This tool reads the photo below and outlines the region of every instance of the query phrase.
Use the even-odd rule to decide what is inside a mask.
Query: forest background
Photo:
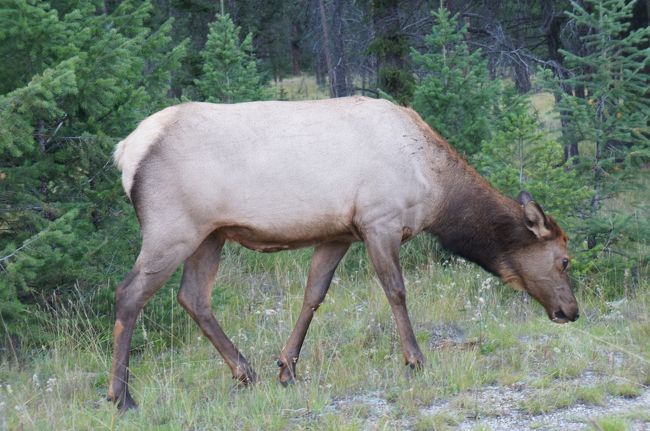
[[[576,290],[605,302],[634,297],[647,288],[650,259],[649,163],[650,2],[622,0],[435,0],[271,0],[267,1],[93,0],[0,0],[0,295],[0,356],[19,362],[36,349],[45,349],[57,338],[57,326],[50,323],[63,315],[100,337],[100,345],[109,353],[114,287],[130,269],[139,247],[138,224],[110,158],[115,144],[133,130],[140,120],[164,107],[187,100],[229,103],[257,100],[288,100],[361,95],[386,98],[414,108],[504,194],[514,197],[522,189],[528,190],[568,231],[573,259],[572,276]],[[145,312],[145,318],[163,346],[190,324],[169,294],[162,293]],[[411,244],[415,267],[424,261],[449,262],[449,255],[426,237]],[[355,249],[342,270],[355,271],[368,267],[362,250]],[[257,269],[257,258],[237,248],[228,252]],[[236,293],[224,286],[219,299],[226,301]],[[165,291],[177,287],[177,275]]]

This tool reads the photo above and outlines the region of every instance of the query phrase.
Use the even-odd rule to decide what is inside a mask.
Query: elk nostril
[[[562,310],[557,310],[559,311],[554,312],[554,317],[558,319],[567,319],[567,317]]]

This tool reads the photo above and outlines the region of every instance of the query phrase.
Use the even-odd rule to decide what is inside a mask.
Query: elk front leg
[[[295,369],[302,345],[314,313],[323,301],[325,297],[337,266],[349,248],[350,244],[337,242],[321,244],[316,247],[312,258],[301,311],[294,328],[287,342],[280,355],[278,362],[280,369],[278,378],[281,384],[285,386],[295,380]]]
[[[399,251],[401,243],[401,229],[395,229],[395,233],[388,233],[384,230],[369,232],[365,234],[365,242],[370,259],[377,273],[391,308],[399,334],[402,349],[406,364],[412,368],[421,367],[424,363],[424,359],[415,337],[409,317],[406,305],[406,293],[399,260]]]
[[[212,233],[185,262],[181,285],[178,295],[178,301],[196,322],[221,355],[231,370],[234,379],[241,385],[247,385],[256,381],[256,374],[246,359],[238,350],[219,325],[211,309],[211,294],[218,269],[221,251],[224,241],[218,234]]]

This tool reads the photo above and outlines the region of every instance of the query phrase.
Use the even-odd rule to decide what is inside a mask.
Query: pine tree
[[[500,84],[490,79],[487,63],[482,57],[479,49],[471,52],[465,39],[467,31],[466,25],[458,27],[458,15],[451,16],[448,10],[442,7],[432,13],[434,22],[431,33],[426,36],[425,41],[427,50],[422,53],[412,50],[412,58],[422,77],[416,85],[414,93],[413,106],[427,122],[449,140],[452,145],[461,151],[470,154],[478,151],[481,141],[490,137],[492,132],[495,114],[499,107]]]
[[[580,212],[589,201],[592,195],[591,189],[581,182],[579,172],[574,169],[569,169],[570,161],[565,163],[562,145],[545,134],[541,129],[536,119],[525,106],[504,116],[492,138],[482,143],[480,152],[475,155],[473,162],[481,174],[505,195],[514,197],[522,190],[527,190],[543,205],[545,209],[568,230],[571,236],[581,224]],[[589,256],[581,252],[579,242],[571,241],[574,273],[585,271],[591,263]]]
[[[65,297],[76,286],[88,294],[102,288],[108,291],[107,280],[122,277],[126,269],[117,265],[108,273],[104,264],[136,247],[135,220],[120,189],[117,171],[112,169],[110,158],[115,142],[131,131],[142,118],[170,103],[166,98],[172,71],[177,67],[185,44],[173,47],[169,36],[171,20],[155,30],[146,26],[153,7],[148,1],[123,1],[111,14],[99,13],[92,2],[58,1],[54,10],[49,3],[37,0],[13,0],[0,10],[0,52],[4,62],[16,67],[0,68],[0,195],[3,207],[0,217],[0,314],[10,335],[32,337],[29,325],[33,325],[42,305],[51,303],[61,296]],[[111,300],[97,306],[98,311],[109,315]],[[105,247],[110,237],[111,248]]]
[[[247,34],[244,39],[240,42],[240,28],[235,25],[228,14],[217,15],[216,20],[210,24],[207,42],[201,53],[204,62],[202,77],[195,81],[205,100],[212,102],[231,103],[266,99],[268,96],[267,91],[264,87],[262,76],[258,71],[256,60],[254,56],[251,33]]]
[[[636,214],[624,213],[623,208],[604,205],[636,183],[643,170],[638,168],[650,160],[650,78],[646,72],[650,59],[650,28],[646,27],[632,32],[628,31],[635,1],[617,0],[587,0],[583,3],[572,2],[573,11],[568,14],[574,25],[581,29],[583,49],[578,52],[561,51],[565,57],[571,76],[559,84],[575,90],[573,95],[563,95],[558,108],[571,114],[566,136],[582,144],[580,163],[576,168],[585,170],[584,180],[591,185],[593,197],[589,206],[584,209],[585,221],[582,234],[593,261],[597,258],[606,258],[620,267],[636,268],[650,262],[650,253],[645,245],[650,241],[650,222],[639,214],[648,213],[647,200],[634,203]]]
[[[400,19],[400,2],[396,0],[371,0],[370,5],[370,14],[373,22],[374,38],[367,48],[368,53],[372,54],[376,57],[377,69],[377,86],[380,91],[387,94],[393,100],[402,104],[407,104],[413,96],[414,79],[412,73],[406,66],[409,49],[408,39],[402,30]]]
[[[577,216],[579,211],[590,196],[590,190],[580,183],[577,171],[568,169],[563,160],[563,150],[561,144],[549,138],[542,132],[536,119],[526,109],[505,116],[492,138],[483,142],[481,150],[474,158],[475,166],[491,183],[506,195],[515,196],[522,190],[527,190],[553,215],[560,220],[566,221]]]

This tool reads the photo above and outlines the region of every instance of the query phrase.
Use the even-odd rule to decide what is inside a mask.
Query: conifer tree
[[[561,85],[575,89],[574,94],[564,94],[558,108],[571,113],[572,120],[565,136],[582,143],[580,163],[576,168],[585,170],[584,180],[593,187],[591,204],[584,209],[585,221],[582,234],[593,261],[605,257],[620,267],[637,268],[650,260],[647,244],[650,239],[650,222],[639,214],[648,214],[648,201],[633,202],[636,214],[604,203],[613,199],[621,192],[634,185],[642,170],[638,168],[650,160],[650,78],[646,72],[650,59],[650,27],[628,32],[635,1],[617,0],[587,0],[583,3],[572,2],[573,10],[567,14],[581,30],[583,49],[578,52],[561,51],[571,74]]]
[[[142,118],[170,103],[166,98],[171,73],[178,65],[185,45],[171,46],[171,20],[155,30],[146,26],[152,7],[149,1],[123,1],[111,14],[99,13],[92,2],[58,1],[55,9],[46,2],[38,0],[13,0],[0,10],[0,53],[4,63],[16,66],[0,68],[0,198],[4,207],[0,217],[0,316],[10,335],[32,334],[27,330],[39,313],[39,306],[67,295],[75,285],[88,294],[99,286],[110,291],[105,281],[124,276],[125,269],[117,265],[108,273],[104,265],[114,256],[129,255],[128,249],[136,247],[132,242],[135,220],[120,189],[117,172],[111,167],[110,158],[115,143],[131,131]],[[98,310],[109,313],[111,299],[95,305]],[[103,247],[111,238],[111,249]]]
[[[515,196],[522,190],[527,190],[552,214],[561,221],[565,222],[576,217],[579,211],[591,195],[587,186],[581,185],[577,171],[568,169],[563,159],[563,150],[561,144],[547,137],[541,130],[535,117],[527,110],[520,110],[506,115],[502,120],[492,138],[483,142],[481,150],[474,158],[475,166],[492,184],[508,196]]]
[[[425,37],[426,51],[421,53],[413,49],[412,58],[422,77],[416,85],[414,93],[413,106],[427,122],[449,140],[456,148],[465,153],[472,154],[479,150],[481,141],[491,136],[495,113],[498,109],[500,88],[499,83],[490,79],[486,61],[478,50],[471,52],[464,38],[467,32],[466,24],[459,27],[457,15],[452,16],[446,8],[442,7],[432,13],[434,22],[431,33]]]
[[[263,84],[262,76],[258,71],[257,65],[253,50],[252,37],[250,33],[240,42],[240,28],[235,25],[228,14],[220,14],[209,26],[209,31],[206,44],[201,53],[204,62],[202,77],[195,81],[206,101],[221,103],[231,103],[266,99],[268,96]]]

